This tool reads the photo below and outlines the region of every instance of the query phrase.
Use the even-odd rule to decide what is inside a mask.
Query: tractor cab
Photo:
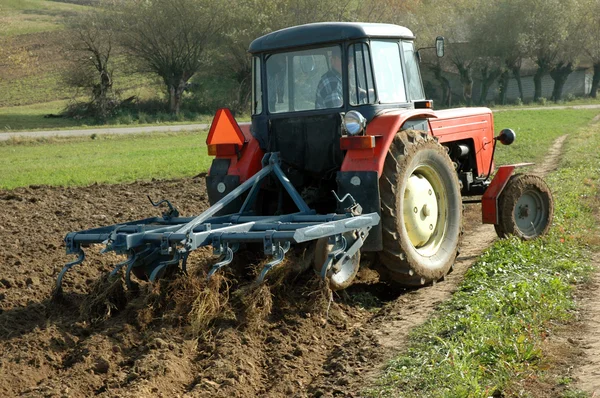
[[[415,102],[425,98],[416,53],[413,45],[414,35],[409,29],[397,25],[368,23],[314,23],[280,30],[258,38],[251,43],[249,51],[252,55],[252,133],[265,152],[279,152],[289,177],[296,186],[305,186],[312,177],[321,181],[334,179],[343,159],[339,138],[347,132],[344,125],[344,115],[353,110],[360,112],[366,124],[378,113],[386,109],[413,108]]]

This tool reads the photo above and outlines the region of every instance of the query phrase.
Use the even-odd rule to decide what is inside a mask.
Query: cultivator
[[[269,271],[282,262],[292,244],[327,238],[332,247],[321,269],[322,278],[326,278],[328,273],[341,267],[358,252],[368,235],[371,228],[379,223],[380,218],[377,213],[361,214],[361,206],[349,195],[336,199],[341,203],[350,202],[344,213],[319,215],[307,205],[282,171],[278,153],[268,153],[263,157],[262,169],[197,217],[180,217],[178,212],[168,200],[152,204],[156,206],[165,201],[170,209],[161,216],[67,234],[65,239],[67,254],[77,254],[79,259],[65,265],[57,279],[57,292],[61,293],[63,279],[69,269],[85,260],[83,248],[93,244],[104,244],[103,253],[111,251],[129,256],[126,260],[116,265],[110,275],[115,275],[125,268],[125,280],[128,287],[132,286],[131,273],[140,279],[154,282],[171,270],[180,268],[185,274],[188,256],[194,249],[212,244],[214,254],[221,256],[208,273],[208,278],[232,262],[235,253],[243,243],[262,243],[264,254],[273,258],[263,268],[255,282],[262,283]],[[289,195],[298,209],[298,212],[283,215],[263,216],[253,215],[252,209],[263,180],[269,176],[275,178]],[[233,214],[217,215],[225,207],[248,192],[239,211]]]

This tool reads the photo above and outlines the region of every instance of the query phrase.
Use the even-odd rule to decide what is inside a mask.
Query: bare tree
[[[155,73],[161,78],[166,87],[170,111],[175,114],[179,113],[183,94],[188,82],[204,65],[205,50],[215,43],[223,29],[226,3],[215,0],[123,0],[115,3],[116,13],[115,18],[118,22],[121,43],[138,62],[141,71]]]
[[[600,0],[585,0],[583,6],[583,11],[580,13],[584,23],[582,30],[587,37],[583,44],[585,53],[591,61],[593,66],[593,75],[590,93],[588,94],[593,98],[597,98],[598,91],[600,84]]]
[[[79,17],[71,22],[71,36],[65,43],[65,54],[70,62],[70,66],[63,75],[63,79],[68,85],[85,90],[90,96],[91,100],[88,106],[90,112],[95,116],[103,119],[108,117],[117,104],[117,100],[113,87],[113,64],[112,59],[114,48],[114,32],[110,27],[106,16],[100,9]]]
[[[572,17],[575,11],[575,0],[523,0],[521,9],[524,14],[525,29],[520,36],[520,43],[527,52],[535,61],[537,68],[534,78],[534,102],[542,98],[542,77],[554,69],[557,74],[562,75],[570,73],[569,61],[560,60],[561,50],[565,48],[565,42],[568,40]],[[563,65],[558,63],[563,61]]]

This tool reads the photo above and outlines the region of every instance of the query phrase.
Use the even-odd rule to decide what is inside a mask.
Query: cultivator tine
[[[189,254],[189,252],[185,252],[183,255],[182,264],[182,271],[186,276],[187,274],[187,261]]]
[[[85,254],[84,251],[80,248],[79,247],[75,253],[78,254],[78,258],[76,260],[65,265],[58,275],[56,286],[56,295],[60,295],[62,292],[62,280],[65,274],[70,268],[83,262],[85,258]]]
[[[273,269],[277,265],[281,263],[284,259],[287,252],[290,248],[290,241],[286,241],[283,246],[279,245],[276,246],[276,252],[273,260],[266,264],[262,270],[260,274],[255,281],[256,284],[261,284],[263,283],[267,273]]]
[[[225,255],[222,259],[222,260],[213,265],[213,266],[207,275],[207,280],[211,280],[210,279],[213,275],[213,274],[223,267],[231,263],[233,259],[233,250],[228,246],[225,247],[226,251]]]
[[[132,250],[129,255],[128,259],[122,262],[117,264],[114,269],[110,272],[109,277],[113,277],[114,276],[120,271],[122,267],[127,266],[134,263],[136,259],[136,255]]]
[[[135,256],[135,261],[133,261],[127,264],[127,266],[125,274],[125,279],[127,288],[129,289],[133,288],[132,287],[131,277],[130,279],[132,269],[136,263],[138,259],[143,259],[149,253],[153,251],[153,249],[151,248],[147,248]]]
[[[167,267],[171,265],[178,264],[180,259],[180,255],[176,254],[173,259],[159,263],[159,265],[154,269],[149,277],[149,281],[153,283],[157,281],[162,275],[164,271]]]

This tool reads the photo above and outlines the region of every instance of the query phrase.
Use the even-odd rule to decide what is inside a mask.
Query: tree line
[[[325,21],[350,21],[395,23],[409,27],[417,37],[417,46],[430,46],[438,35],[444,36],[447,44],[446,56],[442,58],[424,56],[422,67],[431,71],[443,94],[444,102],[450,106],[451,94],[446,72],[457,72],[463,88],[463,100],[468,105],[475,103],[483,104],[492,85],[498,82],[500,103],[506,103],[506,90],[511,76],[517,81],[522,101],[525,95],[521,82],[521,69],[524,62],[530,61],[536,66],[534,101],[540,100],[542,93],[542,77],[548,73],[555,82],[551,100],[560,101],[565,82],[581,61],[591,65],[594,71],[590,95],[596,98],[600,77],[600,0],[457,0],[451,1],[425,0],[249,0],[105,0],[84,16],[80,16],[71,23],[71,37],[65,43],[65,51],[72,66],[65,75],[68,85],[84,89],[91,98],[87,106],[96,116],[105,117],[121,103],[113,79],[117,56],[125,58],[127,67],[138,72],[149,73],[159,78],[165,89],[169,112],[176,114],[180,112],[186,88],[199,72],[236,81],[237,88],[229,104],[238,111],[247,111],[251,87],[251,62],[246,50],[253,39],[282,28],[305,23]],[[472,98],[473,81],[475,77],[481,80],[480,98]]]

